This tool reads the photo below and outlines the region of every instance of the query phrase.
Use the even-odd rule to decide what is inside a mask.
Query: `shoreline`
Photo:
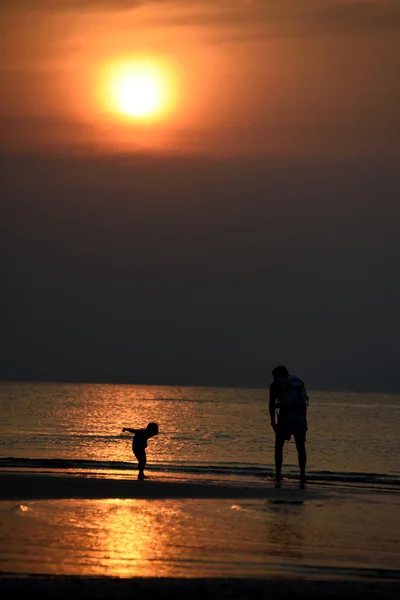
[[[293,482],[276,489],[272,481],[266,481],[264,485],[241,485],[224,483],[186,482],[171,480],[160,481],[155,479],[149,479],[142,481],[136,479],[128,480],[101,478],[81,475],[73,476],[65,474],[40,474],[0,472],[0,501],[23,500],[89,499],[110,499],[115,498],[138,499],[156,499],[160,500],[169,499],[275,499],[284,498],[296,501],[308,500],[326,495],[322,490],[309,489],[301,490],[297,484]]]

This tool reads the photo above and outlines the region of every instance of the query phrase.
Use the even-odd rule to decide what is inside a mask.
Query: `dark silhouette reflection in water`
[[[269,543],[268,546],[271,552],[280,557],[295,558],[299,559],[303,558],[303,551],[305,539],[305,513],[306,507],[303,500],[287,500],[277,499],[268,501],[265,509],[268,513],[267,534]]]

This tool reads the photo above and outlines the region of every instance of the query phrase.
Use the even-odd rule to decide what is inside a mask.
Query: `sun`
[[[133,74],[120,82],[118,92],[119,102],[122,110],[128,114],[138,117],[150,114],[154,110],[157,105],[157,100],[159,96],[159,92],[157,88],[157,82],[148,75],[144,74]]]
[[[151,122],[166,115],[172,107],[174,93],[174,83],[169,70],[163,65],[154,61],[132,61],[126,60],[108,65],[103,74],[103,80],[104,84],[102,93],[103,103],[112,113],[117,114],[123,119],[133,119],[140,122]]]
[[[154,77],[146,73],[132,73],[123,77],[119,83],[116,92],[121,110],[129,115],[138,117],[148,115],[156,109],[160,96],[160,92],[158,82]]]

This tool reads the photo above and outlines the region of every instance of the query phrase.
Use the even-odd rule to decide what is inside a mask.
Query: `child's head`
[[[158,424],[157,423],[151,422],[152,423],[148,423],[146,430],[148,437],[152,437],[159,434]]]

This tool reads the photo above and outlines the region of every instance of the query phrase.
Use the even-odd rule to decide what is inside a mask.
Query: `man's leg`
[[[300,472],[300,479],[303,484],[306,480],[306,473],[305,475],[307,457],[306,453],[304,436],[295,436],[295,441],[298,454],[298,461]]]
[[[283,459],[283,448],[285,441],[284,436],[276,432],[275,445],[275,462],[276,476],[275,478],[277,482],[281,480],[281,471]]]

